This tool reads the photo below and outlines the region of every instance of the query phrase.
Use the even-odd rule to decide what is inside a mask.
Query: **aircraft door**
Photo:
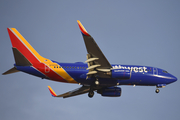
[[[158,75],[158,69],[157,68],[153,68],[153,73],[154,75]]]

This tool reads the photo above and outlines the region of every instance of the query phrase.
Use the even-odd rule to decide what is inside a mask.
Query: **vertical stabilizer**
[[[46,59],[44,58],[37,53],[36,51],[25,39],[15,28],[7,28],[11,42],[12,43],[13,51],[15,59],[15,62],[19,65],[25,66],[30,65],[32,65],[34,63],[39,63],[44,61]]]

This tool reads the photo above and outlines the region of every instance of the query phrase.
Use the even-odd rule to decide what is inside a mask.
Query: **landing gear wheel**
[[[160,93],[158,92],[161,90],[157,89],[155,91],[156,93]]]
[[[89,98],[92,98],[94,96],[94,92],[92,91],[91,90],[88,94]]]

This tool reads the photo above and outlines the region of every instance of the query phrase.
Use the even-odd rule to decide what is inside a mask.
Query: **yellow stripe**
[[[69,82],[70,83],[77,83],[65,70],[56,63],[49,63],[49,67],[63,78]]]
[[[56,96],[58,96],[56,94],[50,86],[48,86],[49,90]]]
[[[37,58],[41,61],[39,62],[43,62],[46,58],[43,57],[36,52],[36,51],[25,39],[15,28],[11,28],[12,31],[13,29],[13,31],[16,35],[17,36],[18,36],[21,41],[22,43],[23,41],[23,44],[27,45],[26,46],[36,57]]]
[[[58,68],[54,68],[54,65],[57,66],[59,66],[57,63],[54,63],[50,60],[43,57],[36,52],[36,51],[25,39],[15,28],[11,28],[11,30],[15,33],[18,38],[19,36],[19,38],[24,45],[37,57],[35,58],[38,58],[40,62],[45,63],[47,65],[58,74],[70,83],[77,83],[63,68],[59,68],[59,67]],[[49,65],[52,65],[53,63],[53,66],[51,66]]]
[[[59,74],[66,80],[70,83],[77,83],[71,76],[70,77],[68,73],[67,75],[67,73],[63,68],[59,68],[61,69],[58,71],[58,75]]]
[[[85,31],[87,33],[88,33],[84,27],[78,19],[77,21],[79,25],[80,25],[84,32]]]

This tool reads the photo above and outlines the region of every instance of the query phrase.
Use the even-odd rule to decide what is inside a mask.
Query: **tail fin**
[[[38,54],[35,50],[25,39],[15,28],[7,28],[12,45],[12,48],[14,56],[15,62],[17,66],[30,66],[34,64],[32,63],[38,63],[42,62],[46,60],[46,58],[44,58]],[[9,70],[3,73],[3,75],[14,73],[20,71],[18,70],[14,67]]]
[[[11,42],[12,44],[14,56],[16,64],[16,65],[21,66],[29,66],[33,64],[33,63],[37,63],[41,62],[45,60],[45,58],[44,58],[38,54],[35,50],[25,39],[15,28],[7,28]]]

